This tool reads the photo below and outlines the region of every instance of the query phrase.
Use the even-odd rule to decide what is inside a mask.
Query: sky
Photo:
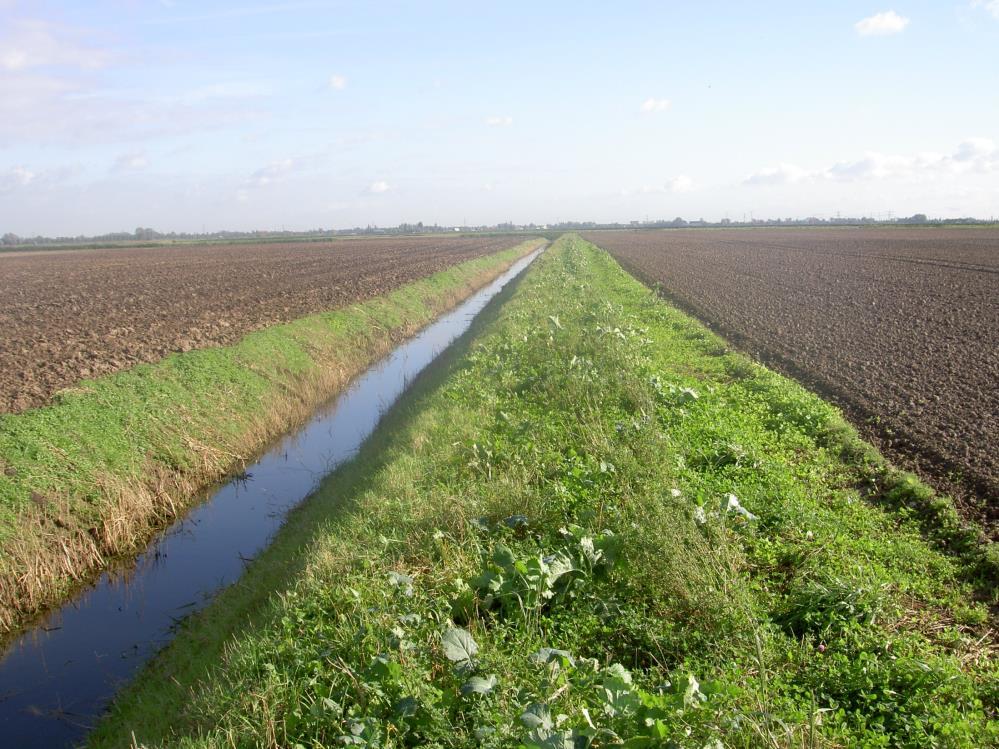
[[[0,234],[68,236],[152,227],[162,231],[339,228],[421,222],[447,225],[673,218],[704,219],[862,215],[999,216],[999,0],[776,2],[409,2],[283,0],[0,0]]]

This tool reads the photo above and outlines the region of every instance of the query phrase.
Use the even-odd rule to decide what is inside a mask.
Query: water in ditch
[[[208,604],[219,590],[239,578],[248,560],[265,548],[289,510],[306,498],[326,475],[355,454],[408,384],[471,325],[472,320],[503,287],[527,268],[541,250],[518,261],[510,269],[372,367],[301,429],[275,442],[245,473],[209,493],[205,501],[154,540],[128,569],[105,573],[97,582],[14,641],[0,658],[0,745],[7,747],[65,747],[79,743],[104,711],[115,692],[172,638],[177,622]]]

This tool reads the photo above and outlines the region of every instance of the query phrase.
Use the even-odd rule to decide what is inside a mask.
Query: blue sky
[[[556,2],[329,2],[321,0],[61,0],[0,0],[0,233],[87,234],[149,226],[164,230],[340,227],[407,222],[473,223],[671,218],[880,214],[999,215],[999,0],[804,3]]]

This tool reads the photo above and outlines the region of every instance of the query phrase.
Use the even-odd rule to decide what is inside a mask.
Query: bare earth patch
[[[172,352],[233,343],[250,331],[367,299],[474,257],[494,252],[517,243],[509,238],[428,237],[357,239],[287,244],[246,244],[41,252],[0,255],[0,413],[15,413],[47,403],[55,393],[80,381],[157,360]]]
[[[750,353],[814,387],[837,402],[863,431],[894,459],[912,469],[993,524],[999,517],[999,330],[999,229],[846,228],[836,229],[683,230],[591,233],[586,238],[612,252],[627,268]]]

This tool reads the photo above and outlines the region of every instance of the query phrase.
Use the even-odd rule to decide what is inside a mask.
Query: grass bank
[[[111,558],[142,547],[153,530],[172,520],[201,489],[240,467],[272,439],[294,426],[400,341],[492,279],[539,244],[534,240],[454,267],[366,302],[251,333],[234,346],[207,349],[169,356],[162,361],[80,384],[58,396],[53,404],[20,414],[0,416],[0,639],[36,611],[60,599],[74,585],[89,578]]]
[[[275,542],[215,604],[186,623],[175,641],[120,698],[109,718],[90,739],[92,747],[401,747],[703,747],[988,746],[998,742],[999,670],[983,604],[976,601],[964,560],[932,547],[915,520],[863,500],[864,468],[829,439],[847,429],[836,411],[798,385],[727,350],[719,339],[626,274],[607,254],[571,235],[558,241],[449,365],[423,380],[355,461],[334,474],[289,520]]]

